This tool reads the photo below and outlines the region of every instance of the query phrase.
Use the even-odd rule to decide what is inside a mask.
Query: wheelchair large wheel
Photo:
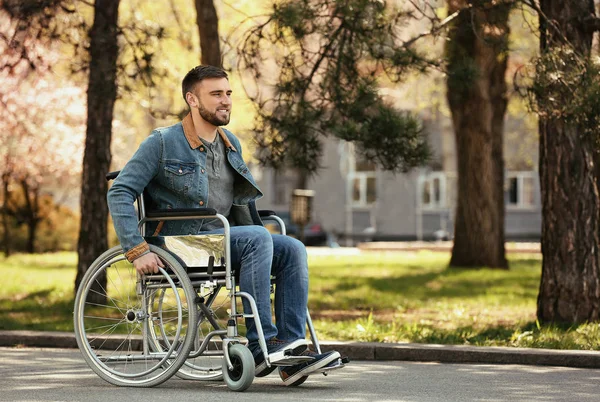
[[[190,354],[184,363],[176,374],[179,378],[190,380],[201,380],[205,381],[216,380],[222,380],[222,364],[221,336],[217,335],[210,338],[206,350],[201,353],[196,353],[202,344],[207,334],[215,330],[209,323],[204,312],[200,308],[196,308],[195,313],[198,317],[197,328]],[[173,328],[170,329],[169,316],[164,313],[169,311],[168,305],[165,305],[164,300],[169,298],[171,293],[169,289],[162,289],[154,294],[155,304],[159,308],[156,312],[157,319],[153,321],[153,325],[150,328],[150,335],[153,341],[151,345],[154,350],[162,350],[170,348],[170,339],[172,339],[172,334]],[[219,322],[218,328],[226,329],[223,322]]]
[[[229,346],[229,356],[233,366],[232,371],[228,368],[226,360],[224,358],[222,363],[223,367],[224,379],[228,388],[234,391],[245,391],[252,383],[254,378],[255,370],[254,360],[251,352],[244,346],[240,344],[233,344]]]
[[[74,321],[76,340],[86,362],[101,378],[115,385],[126,386],[155,386],[170,378],[184,364],[188,352],[193,346],[193,330],[197,325],[197,314],[187,314],[194,306],[196,295],[185,271],[175,259],[162,249],[151,245],[150,249],[160,257],[166,267],[158,273],[139,278],[133,265],[126,260],[120,247],[110,249],[97,259],[89,268],[82,280],[75,301]],[[150,335],[150,328],[158,318],[169,329],[167,346],[159,350],[148,345],[156,342]],[[168,297],[156,298],[155,294],[163,292]],[[163,315],[159,318],[158,310]]]
[[[176,374],[180,378],[188,380],[213,381],[223,380],[222,365],[223,358],[222,343],[222,335],[215,331],[226,331],[231,303],[228,293],[222,285],[211,288],[200,288],[196,289],[199,296],[197,306],[198,321],[194,345],[188,358]],[[163,325],[163,320],[156,320],[152,329],[152,333],[155,339],[164,338],[163,333],[168,332]],[[202,343],[206,341],[206,349],[200,354],[193,352],[200,349]],[[163,298],[166,291],[156,294],[157,298]],[[239,325],[238,329],[244,332],[244,327]]]

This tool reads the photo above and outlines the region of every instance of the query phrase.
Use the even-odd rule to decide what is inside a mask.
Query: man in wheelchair
[[[249,293],[255,300],[269,355],[284,350],[293,355],[311,356],[311,360],[299,364],[279,368],[279,374],[286,385],[292,385],[312,373],[344,366],[337,350],[320,354],[308,349],[305,337],[307,316],[308,274],[306,249],[300,241],[287,236],[270,234],[262,225],[255,203],[262,194],[243,159],[239,140],[230,132],[220,127],[229,123],[232,105],[231,90],[226,72],[219,68],[210,66],[198,66],[189,71],[182,82],[183,97],[191,111],[181,122],[168,127],[155,129],[142,144],[119,174],[108,193],[108,202],[117,235],[127,258],[141,275],[156,273],[163,264],[160,258],[149,250],[149,246],[139,232],[134,203],[143,190],[147,197],[148,209],[171,209],[209,207],[228,218],[231,226],[231,265],[238,275],[240,290]],[[221,223],[216,219],[149,222],[150,233],[168,235],[220,233]],[[255,376],[266,376],[278,367],[267,365],[259,344],[259,334],[253,319],[246,319],[248,346],[255,359]],[[271,275],[275,276],[275,325],[272,320],[270,299]],[[244,312],[251,310],[248,302],[244,299]]]

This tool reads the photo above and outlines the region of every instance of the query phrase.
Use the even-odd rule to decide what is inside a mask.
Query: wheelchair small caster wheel
[[[233,366],[233,370],[230,370],[224,357],[223,362],[223,376],[228,388],[234,391],[244,391],[252,384],[255,374],[255,366],[254,359],[250,351],[244,346],[240,344],[234,344],[229,346],[228,353]]]

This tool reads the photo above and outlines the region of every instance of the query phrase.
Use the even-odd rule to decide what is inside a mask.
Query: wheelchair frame
[[[76,340],[86,362],[104,380],[118,386],[155,386],[175,375],[185,379],[204,380],[224,379],[230,390],[243,391],[250,386],[254,378],[254,357],[244,345],[238,331],[238,318],[259,320],[256,303],[250,294],[237,290],[235,276],[231,269],[230,228],[227,218],[210,208],[175,209],[146,212],[143,192],[137,199],[138,227],[142,236],[146,237],[146,223],[154,221],[205,219],[219,218],[223,225],[223,235],[168,236],[169,239],[180,240],[185,244],[194,239],[206,239],[210,236],[222,237],[224,253],[219,260],[221,271],[214,272],[215,255],[210,256],[203,266],[189,266],[185,259],[168,250],[166,244],[161,247],[150,243],[150,249],[159,256],[165,265],[157,274],[140,276],[125,258],[121,247],[117,246],[104,253],[92,263],[81,282],[75,301],[74,319]],[[280,352],[276,359],[269,357],[262,327],[257,324],[259,343],[267,365],[293,365],[312,359]],[[223,286],[226,290],[229,307],[226,327],[222,328],[212,307]],[[284,222],[271,211],[260,211],[261,219],[276,221],[282,234],[286,234]],[[307,310],[307,324],[314,349],[318,354],[321,350],[310,316]],[[237,301],[246,298],[251,308],[251,314],[238,313]],[[203,323],[213,327],[202,340],[200,330]],[[120,288],[133,286],[135,275],[135,297],[128,289],[126,298]],[[127,334],[124,341],[113,333],[122,326]],[[88,301],[103,297],[103,292],[107,298],[106,305]],[[215,336],[221,339],[220,350],[216,341],[210,351],[210,343]],[[222,357],[220,366],[212,361],[211,356]],[[115,179],[119,172],[107,174],[107,180]],[[118,288],[118,297],[112,294],[112,287]],[[304,377],[292,385],[299,385],[305,381]],[[203,360],[198,364],[195,360],[208,358],[208,365]],[[209,290],[209,300],[203,294],[205,289]],[[95,335],[91,330],[105,331]],[[114,351],[106,350],[113,344]],[[117,286],[116,281],[127,282]],[[105,288],[101,285],[107,277]]]

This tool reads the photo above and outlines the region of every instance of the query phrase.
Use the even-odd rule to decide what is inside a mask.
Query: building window
[[[422,209],[438,209],[451,208],[456,205],[457,193],[457,175],[453,172],[429,172],[431,173],[421,174],[418,179],[418,188],[419,204]],[[508,208],[531,208],[536,206],[537,178],[537,172],[533,171],[524,171],[520,172],[507,172],[505,180],[505,203]]]
[[[373,204],[376,200],[376,179],[375,174],[363,173],[354,173],[352,179],[352,205],[358,207],[365,207]]]
[[[508,172],[505,181],[505,202],[507,207],[524,208],[529,208],[535,206],[536,202],[535,198],[537,173],[532,171],[527,172]]]
[[[350,165],[350,170],[348,174],[349,183],[351,187],[352,203],[352,207],[367,207],[376,202],[377,196],[376,186],[377,182],[377,169],[375,164],[367,160],[360,155],[353,153]]]
[[[420,197],[419,204],[423,209],[432,209],[445,208],[452,204],[448,198],[450,194],[447,190],[447,180],[446,175],[442,172],[432,172],[430,173],[420,175],[418,181],[418,189]]]

